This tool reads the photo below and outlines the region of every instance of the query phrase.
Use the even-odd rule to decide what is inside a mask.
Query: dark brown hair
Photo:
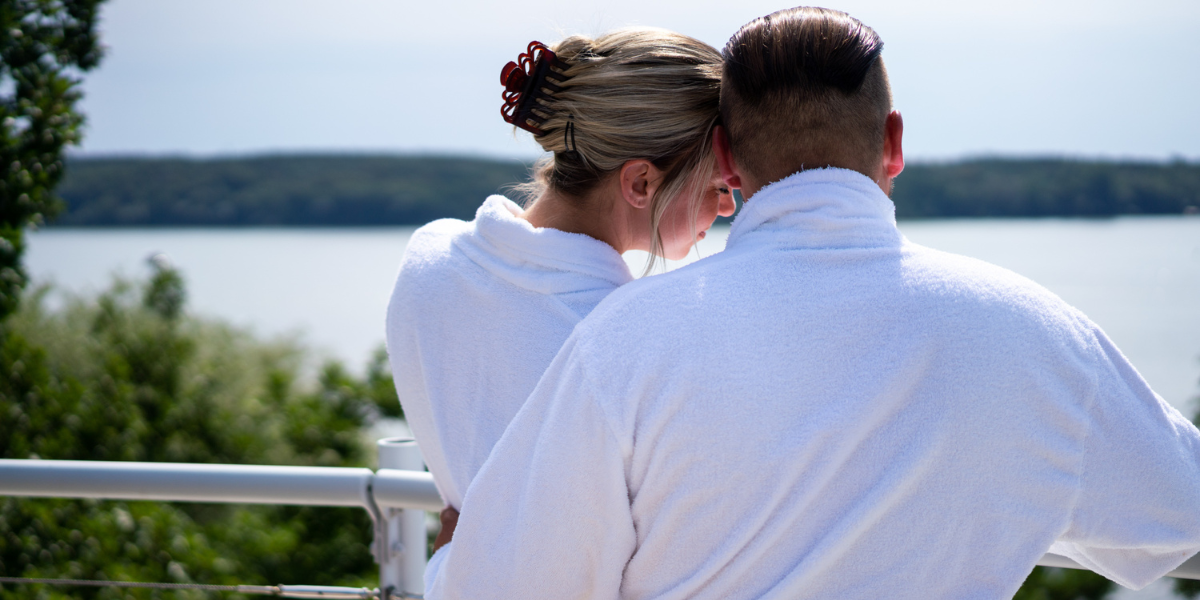
[[[882,152],[886,117],[891,108],[891,94],[881,56],[883,42],[874,30],[843,12],[820,8],[800,7],[776,12],[746,24],[730,39],[723,52],[724,65],[721,100],[721,115],[728,132],[735,158],[742,169],[764,183],[777,180],[800,170],[830,166],[850,168],[871,176]]]

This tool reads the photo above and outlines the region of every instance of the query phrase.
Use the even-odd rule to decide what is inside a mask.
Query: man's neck
[[[880,188],[886,194],[890,197],[893,185],[893,178],[887,177],[886,169],[881,165],[877,173],[871,174],[865,173],[860,169],[833,164],[825,164],[821,166],[809,166],[803,163],[798,169],[764,181],[756,177],[743,174],[741,178],[742,182],[741,192],[744,202],[749,202],[755,194],[772,183],[780,181],[798,173],[817,169],[830,168],[842,168],[858,172],[872,179]]]

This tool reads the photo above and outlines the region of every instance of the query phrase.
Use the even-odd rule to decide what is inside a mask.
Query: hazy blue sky
[[[523,131],[515,137],[500,117],[499,70],[533,39],[549,43],[570,32],[596,33],[630,24],[661,26],[689,34],[720,48],[741,24],[787,5],[757,0],[722,2],[622,0],[577,5],[554,1],[502,2],[491,0],[114,0],[103,8],[102,35],[109,54],[100,68],[86,77],[84,107],[89,119],[84,152],[203,155],[273,151],[425,151],[532,157],[538,149]],[[882,34],[897,105],[906,118],[906,149],[910,158],[940,159],[983,154],[1056,155],[1200,159],[1200,4],[1197,0],[1011,0],[1004,2],[857,0],[830,4],[859,18]]]

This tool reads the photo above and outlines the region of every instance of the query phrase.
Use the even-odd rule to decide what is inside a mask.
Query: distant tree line
[[[483,198],[527,179],[528,162],[452,157],[323,155],[293,155],[211,159],[157,158],[76,158],[68,161],[66,175],[58,191],[68,208],[53,224],[61,226],[358,226],[413,225],[444,217],[471,219]],[[1028,217],[1099,217],[1136,214],[1180,214],[1200,207],[1200,162],[1145,163],[1042,159],[980,159],[942,164],[913,164],[897,179],[893,197],[899,218]]]
[[[1181,161],[1166,163],[1085,161],[1057,159],[984,159],[952,163],[911,165],[897,178],[893,195],[899,218],[1026,217],[1104,217],[1120,215],[1177,214],[1200,211],[1200,164]]]
[[[526,177],[530,166],[521,162],[449,157],[360,156],[347,155],[296,155],[196,160],[173,158],[115,158],[70,160],[64,182],[57,190],[68,206],[54,225],[85,226],[358,226],[420,224],[443,217],[470,219],[486,196]]]

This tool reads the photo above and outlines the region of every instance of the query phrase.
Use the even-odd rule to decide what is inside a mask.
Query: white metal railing
[[[427,559],[424,511],[440,511],[444,505],[429,473],[425,472],[417,442],[406,438],[386,438],[378,441],[380,470],[344,468],[119,462],[30,460],[0,459],[0,495],[42,497],[328,506],[358,506],[368,511],[375,524],[374,556],[380,565],[380,597],[420,598],[423,594],[423,575]],[[1200,554],[1191,558],[1167,576],[1200,580]],[[1037,562],[1043,566],[1085,569],[1069,558],[1048,553]]]
[[[374,473],[366,468],[301,467],[241,465],[39,460],[5,460],[0,463],[0,488],[6,495],[102,499],[330,506],[368,506]]]
[[[384,438],[377,445],[380,469],[276,466],[0,459],[0,496],[8,496],[323,506],[358,506],[368,511],[375,525],[373,553],[380,566],[380,598],[420,598],[423,594],[423,573],[427,561],[425,511],[440,511],[444,506],[430,474],[426,472],[416,441],[405,438]]]

